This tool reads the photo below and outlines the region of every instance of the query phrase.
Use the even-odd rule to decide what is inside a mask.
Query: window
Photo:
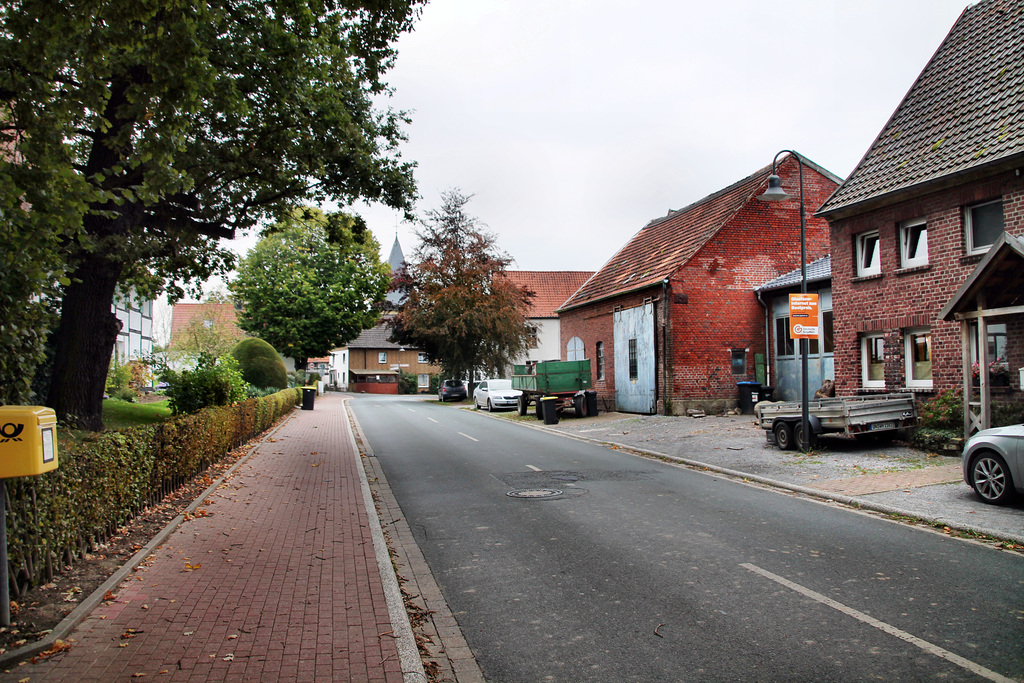
[[[567,353],[566,357],[567,361],[581,360],[585,359],[585,354],[584,345],[582,339],[574,336],[569,341],[567,345]]]
[[[430,385],[430,375],[426,373],[419,373],[417,376],[417,385],[418,389],[429,389]]]
[[[834,353],[834,335],[833,310],[826,310],[822,312],[822,337],[825,355]]]
[[[878,231],[871,231],[856,235],[856,267],[855,272],[856,276],[865,276],[879,274],[881,271],[879,249],[879,235]]]
[[[862,386],[866,388],[873,388],[884,387],[885,383],[884,374],[884,338],[880,335],[869,335],[862,338]]]
[[[731,369],[733,375],[744,375],[747,373],[746,366],[746,349],[731,349]]]
[[[628,339],[628,353],[629,375],[629,379],[634,380],[638,379],[637,339]]]
[[[426,352],[418,352],[418,356],[417,361],[420,364],[428,364],[429,360]]]
[[[928,253],[927,224],[922,218],[911,221],[906,221],[900,225],[901,266],[905,268],[928,265]]]
[[[605,379],[604,350],[604,343],[600,341],[596,343],[596,364],[597,380],[601,381]]]
[[[983,253],[1000,237],[1004,230],[1002,200],[997,200],[992,202],[966,207],[964,219],[968,254]]]
[[[388,362],[387,359],[387,353],[385,352],[379,352],[378,355],[378,363],[381,364],[385,364]]]
[[[906,386],[913,388],[932,388],[932,369],[931,336],[929,329],[907,331],[904,336],[905,342],[906,376]]]
[[[527,329],[529,340],[528,342],[529,348],[539,348],[539,341],[538,336],[539,330],[537,326],[530,325]]]
[[[789,356],[794,356],[796,352],[795,349],[794,341],[790,336],[790,318],[787,316],[776,318],[775,327],[776,357]]]

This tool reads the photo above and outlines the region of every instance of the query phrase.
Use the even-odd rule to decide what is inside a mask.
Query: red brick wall
[[[886,392],[905,388],[903,333],[909,327],[930,327],[932,334],[933,391],[961,386],[961,347],[959,323],[935,320],[937,313],[949,300],[982,258],[965,254],[963,206],[1003,197],[1005,231],[1018,236],[1024,234],[1024,180],[1011,172],[993,179],[935,193],[849,218],[833,221],[831,227],[836,387],[837,395],[850,395],[864,391],[861,379],[860,334],[867,332],[885,333]],[[928,228],[929,264],[918,268],[899,269],[899,222],[926,217]],[[854,278],[855,235],[870,229],[879,229],[881,265],[881,275],[864,278]]]
[[[800,267],[799,200],[771,203],[751,199],[707,244],[670,277],[668,343],[670,390],[665,392],[664,306],[663,289],[659,286],[596,303],[560,314],[562,359],[567,341],[575,335],[583,339],[588,358],[595,359],[596,342],[604,341],[605,381],[596,381],[596,363],[592,362],[594,387],[602,398],[614,406],[614,360],[612,312],[616,306],[627,308],[640,305],[646,297],[655,301],[656,382],[659,412],[664,412],[664,398],[670,398],[671,411],[678,414],[693,406],[717,409],[734,405],[738,399],[737,382],[755,379],[754,353],[766,354],[764,309],[757,300],[754,289],[775,277]],[[810,168],[805,168],[804,188],[807,211],[807,243],[808,263],[829,253],[828,223],[811,215],[837,187],[835,183]],[[797,166],[792,159],[778,169],[787,193],[798,194]],[[732,348],[748,349],[746,375],[733,375],[731,369]]]

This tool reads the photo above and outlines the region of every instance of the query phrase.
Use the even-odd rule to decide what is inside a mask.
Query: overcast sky
[[[440,206],[440,193],[453,187],[474,196],[467,209],[498,236],[498,246],[515,259],[514,268],[533,270],[597,270],[647,221],[696,201],[768,165],[778,150],[792,148],[843,178],[850,173],[968,3],[964,0],[774,0],[727,0],[716,2],[569,0],[432,0],[413,31],[400,40],[398,61],[388,80],[395,90],[390,106],[412,114],[403,156],[418,163],[419,212]],[[366,218],[388,256],[396,231],[407,254],[415,247],[414,227],[384,207],[353,207]]]

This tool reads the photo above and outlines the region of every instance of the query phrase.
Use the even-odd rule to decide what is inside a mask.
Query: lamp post
[[[768,189],[757,198],[763,201],[780,201],[793,198],[782,189],[781,179],[776,172],[778,158],[784,154],[790,154],[797,160],[799,171],[799,200],[801,263],[801,294],[807,294],[806,249],[806,225],[803,174],[803,158],[793,150],[782,150],[773,158],[772,172],[768,180]],[[810,449],[809,415],[808,408],[808,340],[800,337],[799,342],[801,361],[801,431],[799,447],[803,452]]]

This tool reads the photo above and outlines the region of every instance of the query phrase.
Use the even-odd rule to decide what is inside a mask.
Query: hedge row
[[[269,396],[251,399],[231,406],[209,408],[153,425],[91,435],[77,442],[62,439],[59,446],[59,465],[56,470],[39,476],[3,480],[7,490],[7,524],[10,596],[21,596],[32,586],[51,581],[57,567],[69,565],[147,507],[158,502],[233,450],[267,429],[301,401],[301,389],[286,389]]]

